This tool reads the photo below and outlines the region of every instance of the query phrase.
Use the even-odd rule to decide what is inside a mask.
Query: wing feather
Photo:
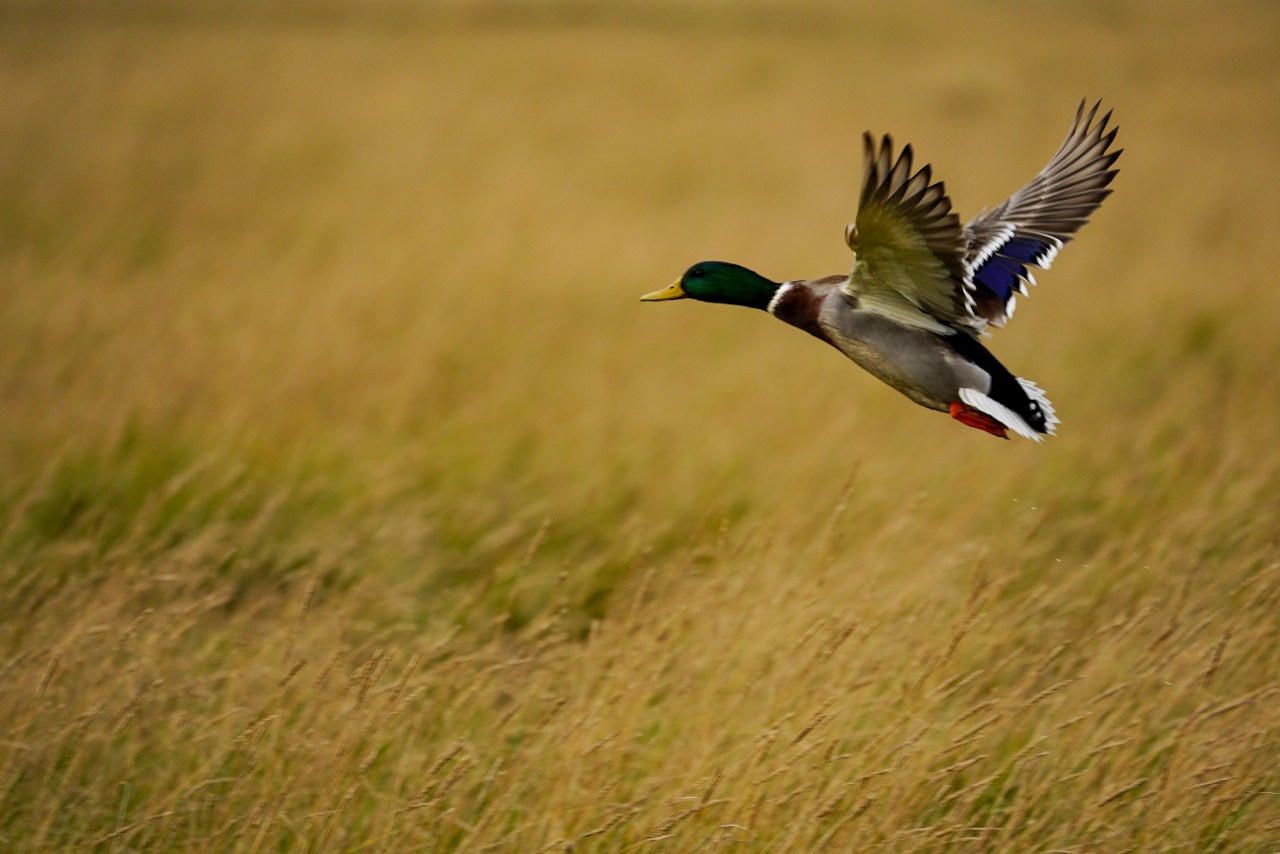
[[[913,173],[913,150],[908,144],[894,161],[892,137],[884,136],[878,147],[869,132],[864,135],[864,177],[856,223],[846,230],[846,240],[856,254],[855,266],[843,290],[859,300],[860,307],[883,314],[904,323],[948,335],[962,329],[973,334],[981,326],[966,288],[966,238],[942,183],[932,183],[932,169],[927,165]]]
[[[1119,128],[1106,129],[1112,115],[1110,110],[1095,123],[1100,101],[1085,114],[1086,101],[1082,101],[1064,142],[1043,170],[1028,184],[996,208],[975,218],[963,229],[968,241],[965,276],[971,283],[979,317],[993,325],[1002,327],[1012,312],[1016,292],[1026,293],[1024,282],[1035,283],[1026,266],[1047,269],[1061,247],[1073,238],[1112,190],[1107,187],[1119,171],[1112,167],[1123,150],[1109,151]]]

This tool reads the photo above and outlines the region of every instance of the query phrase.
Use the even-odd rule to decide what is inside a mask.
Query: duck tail
[[[1040,442],[1045,434],[1052,434],[1058,421],[1053,408],[1042,391],[1034,383],[1018,378],[1018,383],[1027,397],[1035,426],[1017,412],[986,394],[971,388],[959,388],[960,404],[952,403],[951,408],[952,417],[962,422],[997,435],[1003,435],[1003,430],[992,429],[983,422],[989,419],[1021,436]],[[986,416],[985,420],[977,416]]]
[[[1038,412],[1043,422],[1043,428],[1040,432],[1053,436],[1056,432],[1056,426],[1061,422],[1056,416],[1056,411],[1043,390],[1039,388],[1035,382],[1019,377],[1017,381],[1030,400],[1034,412]]]

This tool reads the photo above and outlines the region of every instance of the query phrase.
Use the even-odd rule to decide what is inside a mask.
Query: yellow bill
[[[683,288],[681,279],[678,279],[665,289],[647,294],[641,297],[641,301],[657,301],[678,299],[687,297],[688,295]]]

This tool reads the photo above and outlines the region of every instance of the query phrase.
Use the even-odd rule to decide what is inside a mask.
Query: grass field
[[[5,852],[993,852],[1280,852],[1280,299],[1273,248],[1280,223],[1280,14],[1267,3],[670,3],[8,2],[0,7],[0,843]],[[1049,443],[1001,442],[910,403],[810,337],[744,308],[637,302],[699,259],[736,260],[778,280],[846,271],[842,229],[853,215],[864,128],[914,143],[967,217],[1000,202],[1048,161],[1083,96],[1114,106],[1124,153],[1115,194],[989,345],[1014,370],[1046,387],[1064,422]]]

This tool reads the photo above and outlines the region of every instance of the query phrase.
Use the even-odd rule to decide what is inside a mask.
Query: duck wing
[[[1123,150],[1108,151],[1119,128],[1106,129],[1112,113],[1108,112],[1094,125],[1100,101],[1085,116],[1083,100],[1073,123],[1058,152],[1035,178],[998,207],[977,216],[963,229],[968,245],[965,263],[976,315],[994,326],[1003,327],[1016,306],[1017,293],[1027,294],[1026,283],[1036,284],[1027,266],[1048,269],[1059,249],[1067,243],[1113,190],[1107,188],[1119,170],[1111,168]]]
[[[913,151],[908,144],[894,162],[892,137],[885,135],[878,147],[870,133],[864,133],[864,177],[856,221],[846,229],[846,241],[857,257],[843,292],[857,299],[860,309],[884,315],[896,321],[949,336],[960,329],[975,335],[984,323],[974,312],[974,302],[967,286],[966,237],[942,182],[932,183],[931,167],[927,165],[912,173]]]

